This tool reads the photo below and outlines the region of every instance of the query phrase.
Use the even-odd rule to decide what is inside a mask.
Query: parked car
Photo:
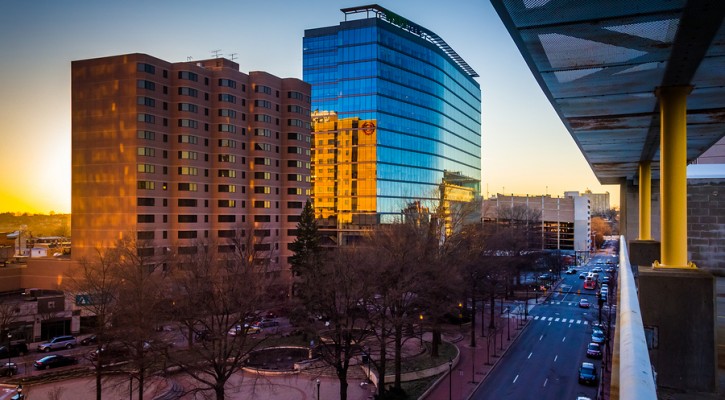
[[[579,369],[579,377],[578,379],[580,384],[595,385],[597,384],[598,380],[596,368],[594,364],[589,362],[583,362]]]
[[[129,354],[128,348],[120,343],[106,343],[101,345],[99,349],[94,350],[89,353],[89,358],[92,362],[98,360],[99,352],[103,363],[118,359],[127,357]]]
[[[56,354],[52,355],[46,356],[34,362],[33,365],[36,369],[41,370],[49,368],[53,368],[71,365],[77,364],[78,360],[73,357]]]
[[[55,350],[63,348],[69,349],[74,347],[78,344],[76,338],[73,336],[59,336],[53,338],[49,341],[44,343],[39,344],[37,348],[39,352],[50,352],[51,350]]]
[[[587,299],[583,298],[581,300],[580,298],[579,307],[582,308],[589,308],[590,306],[590,304]]]
[[[574,274],[578,271],[576,269],[572,268],[565,271],[566,274]]]
[[[602,283],[604,284],[608,284],[610,281],[610,277],[608,276],[604,276],[602,279]]]
[[[259,322],[255,325],[255,326],[260,329],[275,327],[279,326],[280,325],[278,321],[272,320],[263,320]]]
[[[0,346],[0,359],[11,357],[15,357],[23,355],[28,353],[28,349],[27,345],[24,341],[20,341],[15,343],[11,343],[9,347],[5,345]]]
[[[80,344],[85,346],[98,343],[98,340],[97,335],[93,335],[86,337],[80,341]]]
[[[605,339],[605,335],[603,331],[599,330],[595,330],[592,334],[591,338],[591,342],[599,344],[604,343]]]
[[[243,324],[245,325],[237,325],[229,330],[228,334],[231,336],[243,335],[244,334],[250,335],[259,333],[261,330],[261,328],[255,325]]]
[[[598,359],[602,358],[602,354],[601,345],[597,343],[589,343],[588,348],[587,346],[586,356],[589,358],[593,358]]]
[[[601,267],[596,267],[592,269],[592,272],[596,273],[600,273],[604,271],[603,270]]]
[[[16,363],[11,362],[7,362],[0,366],[0,376],[5,376],[10,377],[16,374],[17,374],[18,368]]]
[[[579,274],[579,279],[585,279],[587,275],[587,273],[583,272]]]

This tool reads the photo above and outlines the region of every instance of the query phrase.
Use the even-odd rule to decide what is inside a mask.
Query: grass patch
[[[428,390],[433,384],[442,374],[440,374],[427,378],[413,381],[403,382],[402,381],[401,386],[406,394],[408,399],[416,399],[420,398],[426,390]]]
[[[439,347],[439,357],[431,357],[431,346],[430,342],[424,342],[427,351],[413,357],[403,359],[401,369],[403,373],[421,370],[430,368],[444,364],[456,357],[458,352],[456,346],[447,342],[443,342]]]

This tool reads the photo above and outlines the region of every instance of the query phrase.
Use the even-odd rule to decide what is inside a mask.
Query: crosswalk
[[[588,325],[590,323],[585,320],[556,317],[540,316],[532,316],[531,319],[535,321],[550,322],[559,322],[564,323],[584,325]]]

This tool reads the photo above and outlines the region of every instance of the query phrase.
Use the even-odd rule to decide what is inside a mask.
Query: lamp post
[[[511,312],[510,308],[507,308],[507,341],[510,341],[510,318]]]
[[[9,331],[7,335],[8,343],[7,349],[8,353],[8,362],[10,365],[11,361],[11,341],[12,335]]]
[[[371,382],[370,375],[371,377],[371,371],[370,366],[371,360],[371,349],[368,345],[367,350],[367,382]]]
[[[449,359],[448,365],[449,367],[449,400],[452,400],[452,359]]]
[[[316,381],[317,387],[317,400],[320,400],[320,381],[319,377]]]
[[[423,321],[424,317],[423,314],[419,314],[420,326],[420,348],[422,349],[424,348],[423,343]]]

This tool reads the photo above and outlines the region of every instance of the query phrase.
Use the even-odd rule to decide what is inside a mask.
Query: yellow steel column
[[[651,161],[642,161],[639,166],[639,240],[651,240]]]
[[[686,99],[692,88],[688,86],[675,86],[657,88],[657,95],[659,99],[661,120],[660,149],[661,234],[661,264],[655,267],[672,268],[688,268],[687,251],[687,183],[686,170],[687,164]]]

